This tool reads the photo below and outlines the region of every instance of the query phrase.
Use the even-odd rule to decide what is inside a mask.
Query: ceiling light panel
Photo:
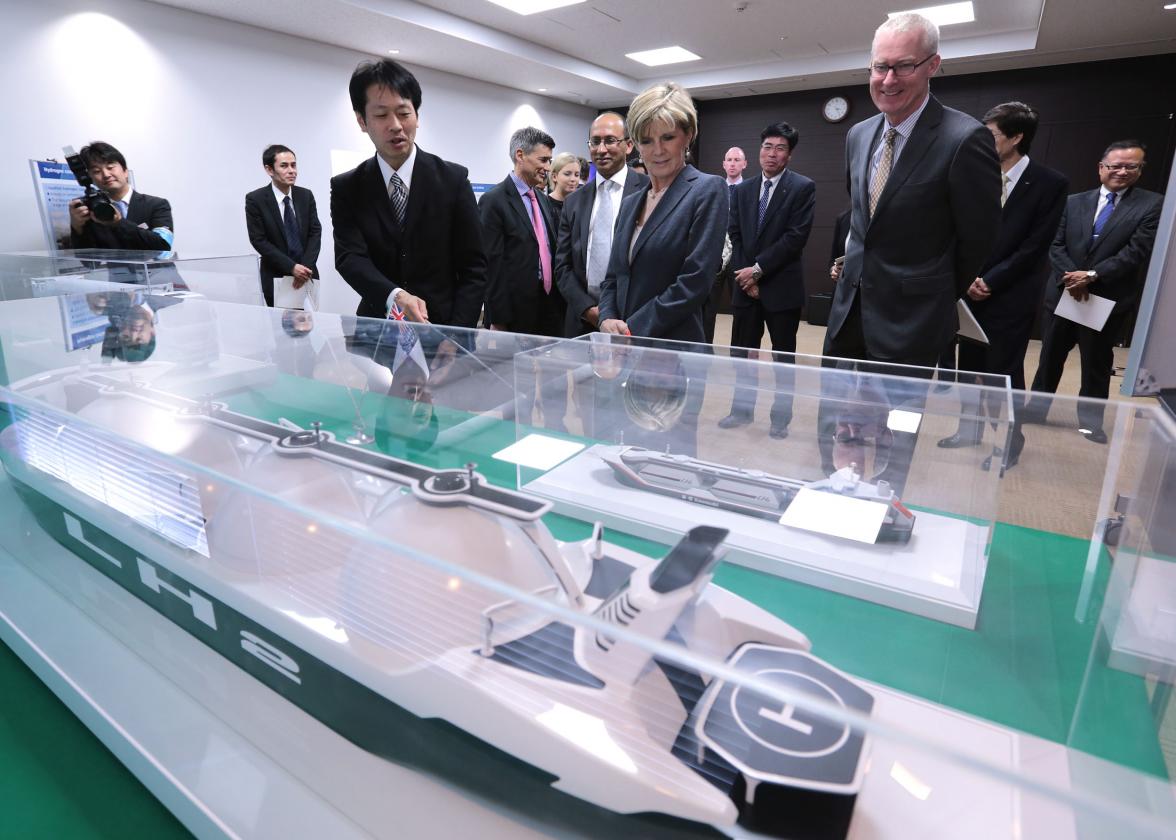
[[[672,46],[656,49],[629,53],[625,56],[648,66],[657,66],[699,60],[702,57],[679,46]]]
[[[929,19],[940,27],[955,24],[973,22],[975,18],[973,3],[968,1],[888,13],[888,17],[892,18],[899,14],[916,13]]]
[[[587,0],[488,0],[492,3],[521,15],[529,15],[578,4],[585,2]]]

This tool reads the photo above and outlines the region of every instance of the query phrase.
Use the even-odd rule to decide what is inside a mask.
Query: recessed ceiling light
[[[392,50],[388,50],[388,53],[392,55],[396,55],[400,54],[400,50],[396,49],[390,49]]]
[[[1163,10],[1176,10],[1176,3],[1170,3],[1163,6]]]
[[[547,88],[537,88],[538,92],[546,92],[547,90]]]
[[[702,57],[679,46],[661,48],[636,52],[626,54],[626,57],[649,66],[656,66],[689,61],[700,60]]]
[[[919,14],[929,19],[940,27],[955,24],[971,22],[975,20],[973,2],[968,1],[888,13],[888,17],[892,18],[899,14],[914,13]]]
[[[586,0],[488,0],[492,3],[521,15],[529,15],[586,2]]]

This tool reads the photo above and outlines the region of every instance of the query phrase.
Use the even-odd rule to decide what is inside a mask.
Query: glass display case
[[[259,258],[257,254],[234,255],[198,255],[176,252],[154,252],[101,249],[79,249],[55,251],[31,251],[0,254],[0,277],[30,277],[45,282],[50,278],[86,278],[92,281],[121,283],[149,287],[154,294],[172,292],[197,295],[219,301],[264,305],[259,273]]]
[[[1015,402],[1006,388],[965,385],[926,394],[923,379],[811,363],[789,368],[665,346],[639,346],[566,342],[188,299],[157,310],[150,355],[106,354],[96,345],[69,351],[56,299],[0,302],[4,430],[0,438],[0,635],[198,836],[564,836],[1011,837],[1168,836],[1176,809],[1161,735],[1169,707],[1155,668],[1112,649],[1142,557],[1165,559],[1158,501],[1174,427],[1149,405],[1110,404],[1112,445],[1099,448],[1060,427],[1075,401],[1057,398],[1047,426],[1028,428],[1020,464],[1007,471],[977,466],[1006,436]],[[907,539],[878,540],[888,522],[875,516],[873,541],[786,524],[779,527],[889,553],[917,544],[931,516],[980,522],[987,572],[970,627],[739,560],[743,519],[759,521],[765,485],[791,497],[780,517],[807,494],[878,505],[884,480],[914,521]],[[747,492],[711,505],[649,489],[655,498],[697,505],[693,521],[655,533],[599,521],[632,503],[608,488],[602,515],[559,507],[534,485],[601,445],[666,454],[673,466]],[[791,378],[789,437],[721,440],[711,429],[750,388],[774,399]],[[985,447],[942,451],[935,441],[968,413],[952,405],[984,405]],[[1171,659],[1162,622],[1146,662]],[[944,472],[939,498],[924,476]]]

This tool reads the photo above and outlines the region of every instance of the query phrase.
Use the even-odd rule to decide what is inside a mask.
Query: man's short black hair
[[[771,137],[780,137],[784,139],[788,142],[790,153],[794,151],[799,142],[799,131],[791,126],[787,123],[782,121],[768,125],[761,133],[761,143]]]
[[[127,168],[125,157],[111,144],[101,141],[93,141],[81,149],[80,154],[87,167],[103,164],[118,163],[123,169]]]
[[[1022,138],[1016,148],[1020,155],[1028,155],[1038,127],[1039,116],[1035,109],[1025,103],[1018,101],[1012,101],[997,105],[988,111],[981,120],[986,125],[993,123],[1003,135],[1010,138],[1020,134]]]
[[[1134,139],[1124,139],[1112,142],[1104,151],[1100,160],[1104,160],[1110,152],[1116,150],[1133,149],[1137,148],[1144,152],[1145,157],[1147,146],[1143,143]]]
[[[362,117],[366,114],[367,91],[373,84],[385,87],[412,102],[414,110],[419,112],[421,101],[421,89],[419,83],[413,74],[402,65],[392,59],[382,59],[361,62],[354,71],[349,84],[349,93],[353,110]]]
[[[285,153],[294,154],[293,150],[281,144],[272,144],[266,148],[263,152],[262,158],[263,166],[267,168],[273,168],[278,154]]]

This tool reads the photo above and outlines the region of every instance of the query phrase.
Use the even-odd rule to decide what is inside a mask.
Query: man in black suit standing
[[[487,256],[486,319],[493,329],[562,338],[565,328],[565,303],[555,283],[553,252],[556,239],[551,206],[541,188],[545,183],[550,169],[555,140],[539,128],[529,127],[517,130],[511,137],[509,151],[515,169],[503,181],[483,196],[479,204]]]
[[[996,239],[1000,218],[1000,170],[990,132],[972,117],[941,105],[929,92],[929,81],[940,66],[938,26],[920,15],[905,12],[886,21],[875,32],[870,69],[870,94],[880,114],[853,126],[846,141],[847,180],[852,204],[851,232],[842,275],[836,284],[824,351],[826,355],[933,367],[957,330],[956,303],[977,276]]]
[[[1162,195],[1135,187],[1145,164],[1145,146],[1136,140],[1111,142],[1099,162],[1100,188],[1069,196],[1048,255],[1053,269],[1046,291],[1041,356],[1032,385],[1033,392],[1055,393],[1069,353],[1077,343],[1081,357],[1080,397],[1108,398],[1113,365],[1113,346],[1139,295],[1156,236],[1162,204]],[[1115,301],[1114,308],[1101,330],[1094,330],[1054,313],[1064,294],[1081,303],[1093,295]],[[1103,425],[1103,405],[1082,402],[1077,409],[1080,431],[1092,442],[1106,444],[1107,438]],[[1042,422],[1049,410],[1050,398],[1035,396],[1025,411],[1027,422]]]
[[[999,104],[984,115],[983,122],[993,135],[1002,171],[1002,213],[998,239],[981,270],[966,292],[967,303],[990,341],[988,345],[962,340],[959,349],[959,368],[964,370],[1009,376],[1012,387],[1020,392],[1025,389],[1024,361],[1044,283],[1046,257],[1064,207],[1068,184],[1067,177],[1027,157],[1038,126],[1038,112],[1020,101]],[[944,448],[978,445],[984,430],[978,406],[973,405],[972,419],[961,420],[959,431],[937,443]],[[1018,420],[1013,428],[1005,466],[1015,466],[1025,441]],[[985,470],[991,466],[992,455],[984,461]],[[1000,450],[993,451],[999,465]]]
[[[759,348],[766,323],[773,351],[794,354],[804,292],[801,258],[811,230],[815,203],[815,186],[812,180],[787,167],[799,140],[799,131],[784,122],[771,124],[761,132],[759,156],[761,175],[734,187],[727,233],[732,244],[731,266],[735,269],[732,297],[733,320],[731,345],[742,348]],[[751,424],[755,405],[755,371],[745,364],[738,368],[739,379],[752,378],[736,387],[730,413],[718,422],[721,429]],[[778,439],[787,437],[792,412],[791,369],[777,367],[777,393],[771,410],[770,437]],[[788,381],[781,381],[781,374],[788,374]]]
[[[419,149],[415,143],[421,97],[420,84],[405,67],[389,59],[361,63],[352,75],[348,93],[360,128],[371,138],[377,154],[351,171],[331,179],[331,204],[336,266],[342,277],[362,297],[356,315],[383,318],[397,306],[408,319],[467,327],[476,327],[484,295],[486,264],[475,201],[465,168]]]
[[[95,141],[82,148],[80,154],[94,183],[113,202],[116,212],[114,218],[104,223],[94,217],[80,199],[74,199],[69,206],[71,225],[69,247],[77,249],[91,248],[170,252],[174,238],[171,208],[168,200],[135,191],[131,186],[125,158],[114,146],[101,141]]]
[[[318,279],[317,260],[321,245],[321,227],[313,194],[310,190],[296,186],[297,172],[296,156],[287,146],[275,144],[265,148],[262,157],[263,167],[271,180],[270,184],[248,193],[245,199],[245,212],[250,245],[261,255],[260,272],[262,290],[267,306],[274,306],[274,278],[291,276],[293,288],[301,289],[313,279]]]
[[[607,112],[598,116],[591,125],[588,143],[591,157],[596,169],[595,179],[574,192],[565,203],[557,237],[554,272],[557,286],[567,305],[564,336],[571,337],[596,330],[599,322],[598,306],[600,285],[605,275],[611,250],[613,231],[622,198],[637,192],[648,180],[648,176],[632,171],[625,163],[633,148],[623,118],[614,112]]]

